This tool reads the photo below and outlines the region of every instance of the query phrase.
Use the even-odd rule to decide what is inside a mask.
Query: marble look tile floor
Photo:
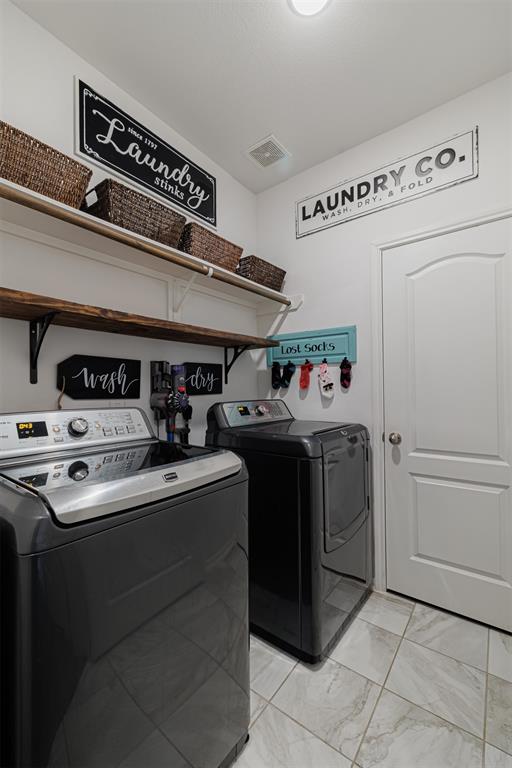
[[[257,638],[251,639],[251,726],[249,743],[235,763],[235,768],[512,768],[512,636],[392,594],[374,593],[326,660],[314,666],[304,664]]]

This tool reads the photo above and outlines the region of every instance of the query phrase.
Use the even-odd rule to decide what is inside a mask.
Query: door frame
[[[467,220],[461,220],[449,225],[416,231],[392,240],[372,243],[370,278],[371,334],[371,382],[373,437],[372,453],[373,477],[373,508],[375,555],[375,566],[374,585],[376,590],[383,591],[387,590],[386,555],[385,456],[384,429],[384,365],[383,350],[384,312],[382,283],[383,277],[383,258],[386,251],[402,246],[419,242],[428,239],[512,217],[512,207]]]

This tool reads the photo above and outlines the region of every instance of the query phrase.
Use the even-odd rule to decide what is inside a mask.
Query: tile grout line
[[[469,668],[480,672],[486,674],[486,669],[481,668],[456,658],[444,652],[437,649],[432,648],[422,643],[420,643],[404,635],[404,639],[418,647],[423,648],[434,653],[436,653],[457,663],[469,667]]]
[[[261,639],[256,636],[259,642],[261,642],[271,653],[275,653],[277,657],[277,653],[284,654],[294,659],[293,665],[290,669],[281,683],[271,696],[268,699],[256,690],[250,687],[250,691],[251,689],[267,702],[267,704],[271,702],[273,698],[284,684],[290,675],[300,662],[293,657],[288,654],[277,647],[266,641],[262,641]]]
[[[414,602],[408,620],[400,639],[387,673],[381,686],[376,702],[369,719],[366,727],[361,737],[357,750],[353,759],[353,763],[358,765],[357,760],[371,723],[378,705],[381,699],[386,683],[396,659],[398,653],[401,646],[416,606]]]
[[[257,722],[267,709],[271,703],[273,698],[284,684],[299,662],[296,661],[280,685],[276,690],[272,696],[268,699],[254,689],[250,688],[250,692],[251,690],[259,696],[265,701],[265,705],[261,711],[258,715],[250,725],[249,730],[249,735],[252,730]],[[267,643],[271,652],[277,650],[271,644]]]
[[[274,692],[268,701],[268,703],[272,703],[274,698],[281,689],[292,673],[296,668],[300,662],[296,660],[296,662],[286,675],[282,682]]]
[[[345,757],[350,763],[350,759],[343,753],[319,735],[315,733],[302,723],[294,718],[294,717],[280,708],[273,700],[284,685],[287,679],[300,664],[306,664],[306,662],[297,661],[284,680],[276,690],[271,698],[267,703],[277,710],[281,714],[289,719],[312,736],[323,743],[331,749]],[[326,659],[331,658],[327,656]]]
[[[331,657],[325,657],[331,662],[357,676],[362,678],[378,688],[382,687],[382,684],[377,682],[362,674],[362,673]]]
[[[390,689],[385,689],[387,690],[407,703],[412,705],[434,717],[435,717],[465,733],[482,742],[484,752],[485,741],[484,737],[478,736],[465,728],[457,724],[417,703],[410,700]],[[430,650],[434,653],[438,653],[443,656],[461,664],[466,664],[446,655],[415,642],[406,637],[406,633],[410,622],[409,620],[399,645],[400,649],[403,640],[410,642],[417,646]],[[395,659],[394,659],[382,687],[385,686]],[[480,672],[484,671],[471,665],[465,665]],[[487,652],[487,657],[489,653],[489,645],[488,643]],[[487,672],[484,672],[486,679],[488,678]],[[485,719],[483,733],[485,736]],[[414,612],[413,608],[410,619],[411,619]],[[486,629],[489,633],[489,628]],[[484,709],[485,707],[485,700],[484,702]]]
[[[367,624],[368,624],[391,634],[393,634],[399,637],[402,637],[402,635],[395,631],[390,630],[383,626],[362,617],[358,615],[354,617],[354,620],[359,619],[357,620],[363,621]],[[406,626],[407,626],[409,620],[408,619]]]
[[[269,701],[264,697],[256,691],[254,689],[250,688],[250,692],[254,693],[260,697],[265,703],[265,704],[254,720],[255,721],[251,721],[249,727],[248,732],[250,732],[254,726],[257,721],[264,712],[266,709],[269,703]],[[252,718],[252,714],[251,712],[251,716]]]
[[[298,660],[281,684],[267,703],[273,707],[284,716],[289,719],[316,739],[320,741],[334,751],[342,756],[352,764],[356,758],[350,758],[339,749],[335,747],[309,728],[295,718],[287,712],[281,709],[273,700],[288,678],[297,667],[301,664],[306,664]],[[324,661],[327,659],[339,666],[361,677],[379,688],[379,684],[363,675],[331,658],[330,656],[326,656]],[[382,690],[382,685],[377,698],[376,702],[369,719],[369,723],[371,719]],[[356,756],[358,751],[357,749]]]
[[[482,763],[482,768],[485,768],[486,758],[487,721],[488,698],[489,680],[489,672],[490,650],[490,644],[491,640],[490,629],[488,629],[487,640],[487,657],[485,681],[484,713],[483,732],[483,740]]]
[[[271,701],[269,704],[281,714],[285,717],[293,722],[317,740],[321,742],[338,754],[342,756],[351,763],[351,758],[347,758],[349,757],[339,749],[324,739],[324,738],[313,731],[308,727],[296,719],[290,714],[281,709],[278,705]]]
[[[355,618],[379,629],[402,638],[416,645],[439,654],[454,661],[485,673],[486,670],[462,660],[458,659],[443,651],[429,647],[429,646],[405,636],[405,632],[407,631],[410,621],[410,616],[409,618],[404,631],[403,636],[397,633],[358,615]],[[479,624],[468,619],[460,618],[461,621],[469,621],[477,626],[482,626],[489,633],[491,628],[488,626]],[[417,603],[413,605],[416,607]]]
[[[295,718],[287,712],[281,709],[273,700],[288,678],[294,670],[301,662],[299,661],[288,674],[286,678],[273,695],[269,703],[282,714],[314,737],[322,742],[348,760],[352,765],[356,765],[356,760],[361,746],[377,706],[380,700],[385,683],[388,677],[401,644],[404,635],[398,635],[390,632],[400,638],[399,642],[383,684],[379,684],[358,672],[328,656],[325,657],[337,665],[366,680],[371,684],[377,686],[380,690],[366,727],[363,732],[356,752],[354,758],[350,758],[345,754]],[[407,623],[404,629],[404,634],[409,624],[414,608],[416,604],[414,602]]]
[[[384,690],[388,691],[386,684],[401,646],[404,639],[422,648],[426,649],[476,670],[485,673],[487,683],[488,677],[488,672],[454,658],[440,651],[435,650],[409,639],[405,636],[412,618],[417,603],[414,602],[406,625],[401,636],[393,632],[363,619],[366,623],[388,632],[400,638],[400,640],[383,683],[379,684],[362,674],[328,656],[325,658],[361,677],[380,688],[380,690],[367,725],[362,735],[354,758],[350,758],[345,754],[276,705],[273,700],[293,672],[301,662],[297,661],[269,700],[259,694],[267,703],[251,726],[251,729],[270,704],[282,714],[308,733],[345,758],[354,766],[359,767],[357,760],[368,730]],[[482,760],[485,756],[486,711],[484,716],[484,739],[458,725],[393,691],[389,691],[394,695],[407,703],[444,722],[448,725],[466,733],[482,743]],[[490,628],[486,627],[488,635],[487,648],[487,669],[490,649]],[[485,706],[486,710],[487,698],[487,687],[486,685]]]
[[[364,622],[379,629],[399,637],[403,637],[410,642],[414,644],[440,654],[454,661],[485,673],[486,669],[483,668],[457,658],[444,651],[438,650],[418,641],[404,636],[409,626],[411,616],[409,616],[405,629],[402,635],[362,616],[358,614],[354,618]],[[426,607],[459,621],[468,623],[474,626],[481,627],[487,632],[489,637],[494,627],[450,612],[427,603],[413,601],[409,600],[413,605],[412,613],[417,605]],[[374,594],[384,597],[390,593],[373,591]],[[407,598],[400,598],[405,601]],[[501,679],[506,679],[496,675]]]
[[[384,690],[388,691],[402,700],[411,705],[461,731],[469,735],[478,741],[482,742],[482,749],[483,755],[485,750],[485,739],[435,713],[395,692],[385,687],[403,640],[414,643],[416,645],[432,650],[420,644],[410,640],[405,636],[416,605],[416,602],[412,611],[408,621],[385,679],[382,685],[380,693],[367,726],[360,743],[358,750],[354,759],[354,763],[356,763],[358,755],[380,699]],[[482,670],[471,665],[465,665],[482,672]],[[442,655],[455,661],[457,660],[439,652]],[[484,721],[484,737],[485,735],[485,719]],[[486,653],[489,654],[489,645]],[[463,664],[465,662],[458,662]],[[488,677],[486,672],[486,678]]]
[[[421,705],[406,698],[402,695],[395,692],[390,689],[385,689],[409,704],[414,706],[430,715],[439,719],[451,726],[456,728],[461,731],[468,734],[482,743],[484,749],[485,743],[485,738],[478,736],[465,728],[449,720],[444,717],[433,712]],[[413,609],[408,623],[405,629],[395,657],[398,653],[398,651],[402,644],[402,639],[412,643],[417,646],[430,650],[452,660],[462,664],[466,664],[447,655],[429,648],[428,647],[411,640],[405,636],[414,611]],[[385,686],[395,660],[394,659],[383,684],[383,689]],[[484,671],[471,665],[465,665],[482,673]],[[488,641],[487,652],[487,658],[489,654],[489,643]],[[484,722],[484,728],[483,732],[485,736],[485,719]],[[484,672],[487,680],[488,674]],[[488,634],[490,630],[487,628]],[[485,707],[485,701],[484,703],[484,709]],[[416,608],[417,603],[415,605]]]
[[[350,758],[343,752],[334,746],[295,718],[287,712],[283,710],[272,700],[292,673],[301,662],[299,660],[290,671],[270,700],[263,698],[266,702],[265,706],[254,722],[252,728],[259,718],[268,707],[270,705],[313,737],[323,743],[328,747],[338,753],[351,762],[351,766],[358,768],[361,766],[356,762],[362,745],[384,690],[388,691],[408,704],[414,706],[427,714],[444,722],[449,726],[467,734],[478,741],[482,742],[482,752],[484,755],[485,743],[481,738],[452,722],[442,717],[394,692],[384,688],[403,640],[413,613],[413,608],[403,634],[398,645],[392,661],[383,683],[381,685],[330,657],[326,657],[339,666],[340,666],[361,677],[380,688],[379,694],[373,708],[367,725],[362,734],[359,745],[354,758]]]
[[[404,696],[386,688],[385,690],[389,693],[410,705],[441,721],[449,726],[462,732],[483,743],[483,739],[475,734],[460,726],[435,713],[416,703],[405,698]]]

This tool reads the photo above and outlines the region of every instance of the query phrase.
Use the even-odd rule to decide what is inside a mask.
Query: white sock
[[[320,390],[323,397],[330,399],[334,397],[334,384],[332,379],[330,375],[327,363],[321,363],[320,365],[318,377]]]

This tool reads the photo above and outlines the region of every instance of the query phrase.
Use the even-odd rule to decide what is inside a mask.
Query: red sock
[[[311,362],[307,362],[300,366],[301,371],[300,376],[300,389],[304,390],[309,388],[310,384],[310,374],[314,367]]]

